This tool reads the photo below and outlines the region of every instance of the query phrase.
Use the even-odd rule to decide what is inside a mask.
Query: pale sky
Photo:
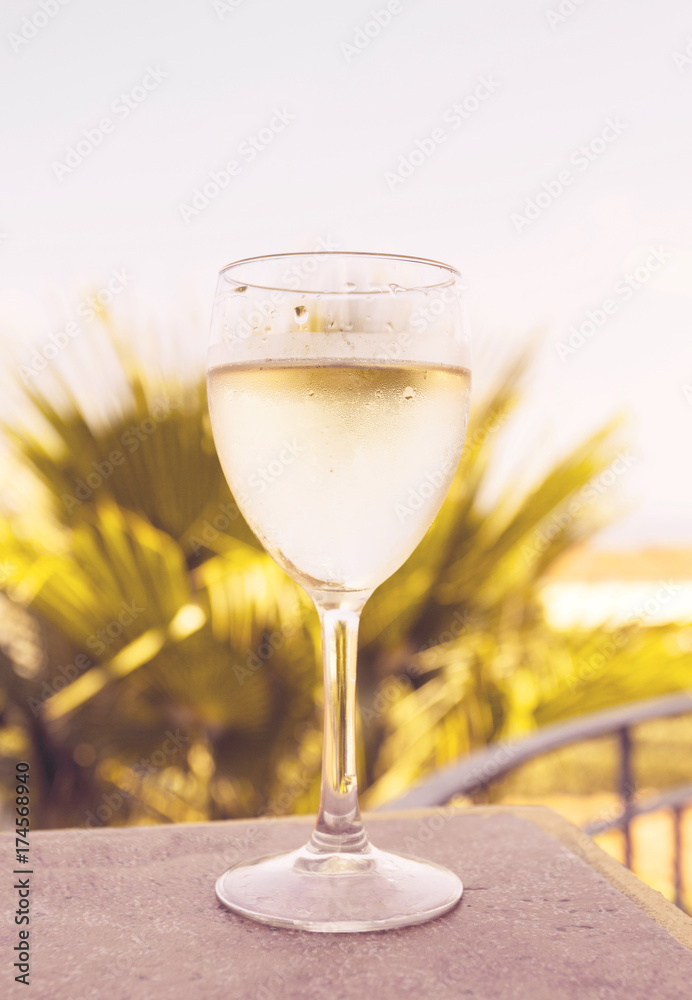
[[[120,316],[151,316],[164,337],[175,328],[182,337],[205,334],[218,268],[239,256],[314,248],[320,240],[341,249],[410,253],[453,263],[465,274],[470,329],[477,346],[476,392],[482,395],[507,348],[521,345],[530,329],[542,328],[542,346],[521,420],[514,425],[499,478],[513,468],[532,474],[614,413],[629,414],[627,440],[635,459],[617,481],[630,513],[600,541],[612,545],[692,544],[692,196],[692,15],[687,0],[403,0],[379,3],[260,0],[122,0],[115,4],[43,0],[11,0],[0,9],[1,138],[0,321],[16,349],[45,344],[48,333],[85,313],[85,296],[128,275],[113,304]],[[236,163],[208,204],[193,195],[231,162]],[[82,317],[79,336],[63,350],[60,365],[79,352],[95,327]],[[571,327],[594,332],[567,353]]]

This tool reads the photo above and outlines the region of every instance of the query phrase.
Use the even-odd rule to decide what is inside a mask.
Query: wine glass
[[[459,461],[467,423],[470,390],[469,345],[461,322],[460,277],[456,269],[433,261],[386,254],[319,252],[274,255],[237,261],[221,270],[214,305],[208,364],[209,405],[215,442],[227,481],[245,517],[269,554],[314,600],[321,622],[325,695],[321,802],[315,828],[305,848],[234,865],[216,881],[216,896],[230,909],[266,924],[322,932],[371,931],[424,922],[449,910],[461,898],[462,884],[456,874],[434,863],[378,850],[367,839],[358,806],[355,743],[357,633],[360,613],[371,592],[403,563],[423,537],[443,502]]]

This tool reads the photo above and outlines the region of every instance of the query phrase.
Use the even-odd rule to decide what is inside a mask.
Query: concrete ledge
[[[543,807],[516,807],[509,808],[512,813],[526,818],[535,823],[583,860],[608,881],[612,886],[630,899],[650,917],[692,952],[692,920],[659,892],[650,887],[599,847],[590,837],[554,811]]]
[[[232,914],[217,903],[213,889],[216,876],[236,860],[299,846],[313,825],[309,819],[261,820],[178,826],[36,832],[31,837],[31,984],[29,990],[13,981],[12,950],[17,941],[14,894],[3,893],[0,949],[10,996],[47,1000],[167,1000],[250,1000],[382,1000],[392,997],[496,1000],[682,1000],[692,994],[692,921],[603,853],[586,836],[549,810],[533,807],[484,807],[462,810],[439,809],[368,817],[368,830],[376,845],[444,863],[460,874],[466,888],[460,906],[434,922],[400,930],[356,935],[319,935],[268,928]],[[3,833],[0,843],[6,886],[14,867],[14,839]]]

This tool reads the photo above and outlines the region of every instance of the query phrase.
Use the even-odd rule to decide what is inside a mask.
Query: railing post
[[[675,902],[680,909],[684,909],[683,902],[684,891],[682,867],[682,822],[683,808],[680,804],[672,807],[673,820],[674,859],[673,857],[674,872]]]
[[[629,728],[625,726],[618,731],[620,756],[619,779],[619,793],[621,798],[624,818],[622,830],[624,838],[625,865],[631,869],[633,857],[629,811],[632,801],[634,787],[632,769],[632,742]]]

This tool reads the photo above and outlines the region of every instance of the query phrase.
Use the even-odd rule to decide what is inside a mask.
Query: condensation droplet
[[[404,399],[409,400],[413,399],[415,396],[415,391],[411,386],[407,386],[403,391],[403,395]]]
[[[356,288],[356,284],[351,281],[347,281],[344,283],[344,287],[348,290],[352,290]]]
[[[239,285],[235,287],[235,293],[238,294],[242,294],[246,293],[247,289],[247,285]]]
[[[313,390],[309,390],[307,393],[308,397],[313,397],[315,394]]]
[[[388,286],[391,294],[396,294],[407,290],[402,286],[396,283],[389,283]]]
[[[385,329],[388,333],[389,332],[393,331],[393,326],[391,322],[387,321],[385,324]]]
[[[301,326],[308,322],[309,314],[308,309],[304,306],[300,305],[294,308],[294,313],[296,321]]]

